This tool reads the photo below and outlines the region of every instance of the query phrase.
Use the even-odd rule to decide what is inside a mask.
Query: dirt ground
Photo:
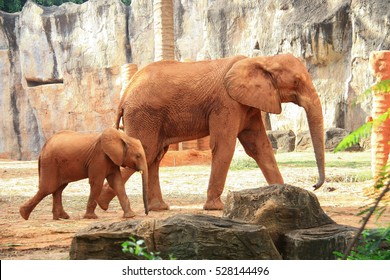
[[[38,181],[37,166],[37,161],[16,161],[0,160],[0,259],[69,259],[69,249],[74,233],[97,222],[112,222],[121,221],[122,211],[117,200],[113,200],[107,212],[97,208],[98,220],[88,220],[82,219],[85,210],[89,189],[87,179],[69,185],[64,192],[63,198],[64,208],[71,217],[69,220],[53,221],[51,212],[52,202],[51,197],[45,198],[32,213],[28,221],[23,220],[19,214],[19,206],[36,193]],[[164,159],[163,166],[160,171],[160,180],[165,201],[170,204],[171,210],[159,212],[150,212],[148,216],[144,216],[141,195],[141,176],[135,173],[126,185],[126,190],[129,196],[133,209],[137,214],[136,219],[162,219],[180,213],[205,214],[221,216],[222,211],[203,211],[202,206],[205,201],[210,168],[210,153],[190,150],[181,152],[169,152]],[[352,167],[342,170],[336,167],[326,169],[329,178],[326,183],[316,194],[325,212],[337,223],[359,227],[361,218],[356,216],[361,206],[365,205],[370,201],[365,194],[365,190],[370,183],[366,181],[360,182],[345,174],[357,168]],[[248,188],[253,188],[266,185],[264,178],[259,170],[250,169],[246,170],[230,170],[225,187],[224,198],[228,192]],[[317,168],[302,168],[285,165],[280,169],[286,182],[309,190],[317,175]],[[369,227],[388,226],[390,219],[390,215],[387,211],[381,218],[381,224],[377,224],[374,220],[369,223]]]

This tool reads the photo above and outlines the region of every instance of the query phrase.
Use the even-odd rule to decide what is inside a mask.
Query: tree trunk
[[[154,0],[154,8],[153,12],[154,22],[154,31],[155,53],[155,61],[166,60],[175,60],[174,49],[174,35],[173,12],[173,0]]]
[[[384,166],[386,166],[388,160],[390,148],[390,118],[387,118],[384,122],[373,126],[371,141],[372,149],[372,167],[373,177],[378,180],[382,171]],[[377,83],[390,78],[390,51],[377,51],[370,54],[370,63],[377,81]],[[372,117],[374,120],[387,111],[390,107],[390,92],[379,92],[373,91],[373,112]]]

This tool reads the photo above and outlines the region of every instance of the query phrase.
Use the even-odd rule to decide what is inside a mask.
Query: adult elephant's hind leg
[[[267,136],[263,125],[260,118],[253,122],[248,128],[241,132],[238,136],[239,140],[243,146],[247,154],[255,160],[262,172],[268,184],[283,184],[284,182],[278,167],[276,161],[273,151],[272,146]]]
[[[228,135],[219,135],[216,137],[211,136],[212,160],[211,167],[211,171],[208,189],[207,194],[207,199],[203,209],[208,210],[223,210],[224,204],[221,199],[221,196],[223,192],[226,179],[230,164],[234,153],[236,138]]]
[[[102,190],[99,196],[96,200],[97,203],[101,209],[106,210],[108,209],[109,205],[112,200],[116,195],[115,191],[112,188],[108,182],[105,182],[103,186]],[[135,171],[131,169],[129,169],[121,168],[121,177],[122,175],[123,184],[125,184],[130,177]]]

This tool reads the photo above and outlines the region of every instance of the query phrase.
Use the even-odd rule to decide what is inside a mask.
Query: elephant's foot
[[[99,217],[94,213],[85,213],[83,217],[85,219],[96,219]]]
[[[30,215],[31,211],[30,211],[23,206],[22,205],[19,209],[20,215],[21,215],[23,219],[28,220],[28,219]]]
[[[102,199],[98,198],[96,201],[97,203],[101,209],[106,211],[109,207],[109,205],[110,201],[105,201]]]
[[[132,218],[136,216],[136,214],[131,210],[128,212],[123,214],[123,218]]]
[[[148,207],[149,211],[160,211],[169,210],[169,205],[164,202],[164,201],[156,199],[151,199],[153,200],[148,203]]]
[[[61,211],[59,214],[55,213],[53,213],[53,220],[65,219],[69,219],[70,217],[65,211]]]
[[[224,204],[221,200],[219,196],[218,198],[214,199],[207,199],[206,203],[204,205],[204,210],[223,210],[224,206]]]

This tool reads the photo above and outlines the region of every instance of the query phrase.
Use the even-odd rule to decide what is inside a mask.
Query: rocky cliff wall
[[[44,8],[28,1],[21,12],[13,14],[0,13],[0,157],[19,159],[35,159],[45,140],[58,130],[69,129],[84,131],[100,130],[112,124],[119,99],[120,85],[120,65],[131,62],[138,64],[139,68],[154,61],[153,0],[134,0],[129,8],[117,0],[91,0],[81,5],[68,3],[57,7]],[[326,127],[339,127],[351,130],[362,124],[371,111],[370,99],[354,106],[356,97],[373,83],[373,79],[368,66],[369,53],[374,50],[390,49],[390,25],[389,0],[317,0],[313,1],[301,0],[230,1],[214,0],[174,0],[175,52],[177,60],[190,60],[211,59],[240,54],[251,56],[258,55],[272,55],[284,52],[291,52],[305,61],[322,100]],[[296,133],[307,128],[304,112],[300,107],[286,103],[280,116],[271,116],[273,129],[293,129]]]
[[[69,129],[83,131],[99,131],[108,126],[112,125],[119,99],[120,85],[120,66],[129,60],[130,52],[128,41],[128,8],[119,1],[97,0],[80,5],[69,3],[56,7],[42,7],[28,1],[20,13],[8,14],[0,12],[0,157],[18,159],[31,159],[36,158],[46,139],[58,130]]]

